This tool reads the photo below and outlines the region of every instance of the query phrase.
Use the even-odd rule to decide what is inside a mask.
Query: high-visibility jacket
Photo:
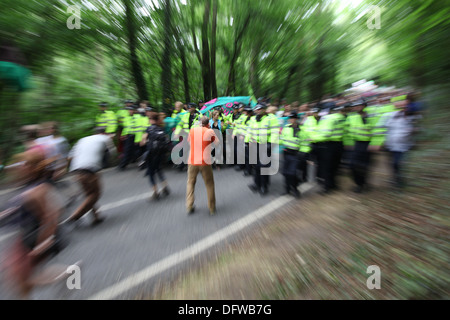
[[[175,130],[175,134],[179,134],[182,132],[188,134],[190,129],[193,127],[198,120],[200,115],[199,113],[194,113],[195,116],[192,122],[191,126],[189,126],[189,119],[191,115],[188,111],[187,113],[182,114],[180,120],[177,125]]]
[[[316,134],[318,123],[318,122],[314,116],[308,116],[301,128],[305,138],[309,143],[313,143],[318,142],[317,139]]]
[[[390,104],[388,104],[380,107],[383,109],[381,109],[381,113],[383,114],[393,112],[397,110],[395,106],[396,105]]]
[[[121,109],[116,112],[117,125],[124,127],[124,118],[128,117],[129,115],[129,111],[124,109]]]
[[[325,142],[330,141],[331,137],[333,133],[333,114],[328,114],[321,117],[318,122],[316,128],[314,132],[314,138],[315,142]]]
[[[365,122],[361,114],[357,113],[351,117],[349,121],[350,123],[350,137],[352,141],[369,141],[371,145],[380,145],[375,137],[376,133],[376,128],[367,116]]]
[[[171,118],[176,119],[174,118],[178,118],[176,117],[182,112],[180,111],[174,110],[171,116]]]
[[[242,134],[241,132],[241,128],[243,121],[245,121],[247,117],[245,114],[241,114],[238,119],[234,121],[233,130],[233,135],[238,136],[236,135]]]
[[[269,134],[270,136],[269,125],[269,119],[267,115],[263,115],[260,120],[261,121],[257,121],[256,115],[252,122],[250,127],[251,129],[250,138],[250,142],[262,143],[263,144],[268,142]]]
[[[354,146],[354,141],[351,135],[352,117],[354,117],[358,115],[356,112],[352,112],[347,115],[345,122],[344,130],[343,143],[344,146]]]
[[[335,141],[342,142],[345,132],[345,121],[346,119],[344,115],[340,113],[333,113],[335,114],[331,114],[332,122],[333,120],[332,126],[332,130],[333,130],[329,141]]]
[[[104,127],[106,128],[105,132],[108,133],[115,133],[117,128],[117,120],[116,116],[114,112],[109,110],[106,110],[106,111],[97,115],[96,120],[96,126],[99,127]]]
[[[295,129],[292,124],[288,123],[282,130],[280,144],[284,146],[286,148],[291,150],[298,151],[300,150],[301,143],[301,139],[300,134],[301,130],[299,129],[295,134]]]
[[[311,142],[309,141],[307,132],[301,127],[300,134],[300,148],[299,150],[300,152],[309,153],[311,152]]]
[[[317,128],[317,132],[316,139],[319,142],[326,142],[331,141],[336,142],[340,142],[343,140],[345,124],[345,118],[342,114],[338,113],[329,114],[324,116],[320,118]]]
[[[133,131],[134,123],[133,116],[129,115],[129,112],[126,116],[124,115],[122,119],[122,123],[123,129],[121,135],[122,136],[124,136],[130,134],[134,134]]]
[[[141,142],[143,135],[148,127],[150,126],[150,122],[148,117],[146,116],[142,116],[141,114],[140,118],[138,118],[136,126],[137,133],[135,134],[135,138],[134,142],[137,143]]]
[[[251,142],[250,141],[252,129],[251,125],[253,120],[254,120],[255,116],[251,116],[249,117],[248,117],[242,122],[241,131],[245,138],[244,137],[244,142],[247,143]]]
[[[278,118],[273,114],[268,114],[267,116],[269,125],[268,130],[269,130],[268,141],[270,143],[272,143],[279,144],[280,134],[280,124]]]
[[[132,114],[134,115],[130,117],[129,127],[128,130],[128,134],[134,135],[135,137],[135,142],[137,141],[136,136],[139,136],[142,131],[142,117],[141,115],[136,113],[137,114]]]

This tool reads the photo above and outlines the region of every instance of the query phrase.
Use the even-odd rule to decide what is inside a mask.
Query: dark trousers
[[[370,166],[370,153],[367,149],[370,141],[356,141],[354,147],[352,155],[351,167],[354,181],[358,186],[363,187],[367,183],[369,164]]]
[[[161,162],[163,158],[164,154],[149,154],[147,158],[147,173],[149,176],[150,182],[152,186],[156,186],[156,175],[158,175],[160,182],[161,182],[165,181],[165,177],[163,172],[161,168]]]
[[[250,156],[249,151],[250,153],[249,143],[245,143],[245,160],[244,171],[248,174],[252,174],[252,169],[253,165],[250,164]]]
[[[316,172],[316,176],[318,183],[323,184],[324,182],[324,175],[325,165],[326,157],[325,159],[326,150],[326,146],[324,142],[319,142],[321,143],[313,143],[312,146],[311,157],[315,164],[317,168]]]
[[[391,155],[394,178],[395,183],[399,186],[401,186],[403,182],[403,179],[401,173],[402,162],[404,157],[404,152],[392,151],[390,153]]]
[[[133,135],[127,135],[127,137],[125,141],[124,142],[124,154],[122,158],[120,163],[119,168],[124,169],[130,162],[134,160],[135,154],[135,146],[134,142],[135,136]]]
[[[263,144],[257,143],[257,162],[255,166],[254,182],[256,186],[260,189],[265,188],[266,190],[269,184],[269,176],[267,175],[262,175],[261,172],[261,168],[270,167],[270,162],[267,164],[263,164],[261,160],[260,152],[261,148],[266,148],[267,152],[267,156],[270,157],[271,155],[271,144]]]
[[[325,166],[324,171],[325,189],[328,190],[333,189],[337,187],[336,182],[336,177],[339,167],[342,155],[343,149],[342,142],[332,141],[326,142],[326,147],[324,165]]]
[[[285,187],[288,194],[292,190],[296,189],[298,185],[297,171],[299,160],[299,155],[297,151],[292,151],[287,148],[284,152],[284,157],[283,170],[282,172],[285,178]]]
[[[300,172],[300,175],[299,175],[301,182],[307,182],[307,162],[309,159],[310,154],[308,153],[303,152],[299,152],[298,159],[298,167],[297,167]]]
[[[227,157],[227,143],[229,143],[226,139],[226,131],[224,132],[222,132],[222,150],[223,164],[228,164]]]

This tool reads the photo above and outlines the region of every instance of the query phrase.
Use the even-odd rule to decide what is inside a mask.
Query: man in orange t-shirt
[[[187,182],[186,205],[188,214],[192,214],[194,211],[194,202],[195,198],[194,193],[197,176],[199,172],[201,173],[206,186],[210,215],[214,215],[216,211],[215,200],[215,191],[213,173],[211,159],[211,144],[219,145],[219,140],[213,130],[209,128],[209,119],[205,116],[200,119],[201,127],[194,127],[190,130],[188,140],[190,144],[190,152],[188,160],[188,177]]]

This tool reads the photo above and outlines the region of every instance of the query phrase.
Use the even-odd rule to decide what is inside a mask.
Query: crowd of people
[[[312,103],[299,104],[260,98],[255,105],[235,102],[230,109],[223,106],[203,109],[205,103],[188,103],[176,102],[171,116],[155,111],[145,100],[137,103],[127,99],[124,107],[116,112],[111,111],[106,103],[100,103],[94,134],[80,139],[71,149],[66,139],[59,134],[57,123],[48,122],[40,126],[27,126],[23,128],[25,135],[24,152],[15,157],[15,163],[9,166],[23,186],[21,196],[13,200],[9,209],[0,214],[1,219],[16,214],[21,231],[11,263],[14,276],[23,294],[29,293],[33,285],[31,278],[33,266],[52,250],[58,250],[57,225],[72,225],[91,211],[94,226],[104,220],[96,205],[101,195],[100,170],[117,162],[117,170],[124,171],[133,161],[139,169],[144,169],[152,190],[151,199],[156,200],[171,193],[163,170],[168,163],[181,172],[187,168],[186,209],[188,214],[194,213],[194,193],[197,174],[202,174],[206,186],[210,215],[216,214],[213,171],[229,165],[253,180],[248,189],[263,196],[272,192],[301,197],[298,186],[308,181],[308,166],[315,168],[314,180],[321,186],[321,192],[327,194],[339,188],[335,177],[342,165],[350,169],[355,186],[353,192],[360,193],[367,191],[372,153],[384,150],[391,154],[393,181],[398,188],[403,187],[402,162],[404,155],[413,145],[418,121],[421,117],[422,107],[415,92],[390,91],[368,97],[341,94]],[[60,222],[61,208],[53,207],[49,200],[50,188],[68,172],[73,173],[79,182],[85,195],[85,201],[65,220]],[[270,191],[270,167],[281,158],[281,172],[284,178],[284,189]]]

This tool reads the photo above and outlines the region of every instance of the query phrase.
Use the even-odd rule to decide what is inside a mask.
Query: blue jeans
[[[403,183],[403,179],[401,175],[401,168],[405,152],[393,151],[391,151],[392,162],[392,166],[394,175],[395,182],[399,185]]]

